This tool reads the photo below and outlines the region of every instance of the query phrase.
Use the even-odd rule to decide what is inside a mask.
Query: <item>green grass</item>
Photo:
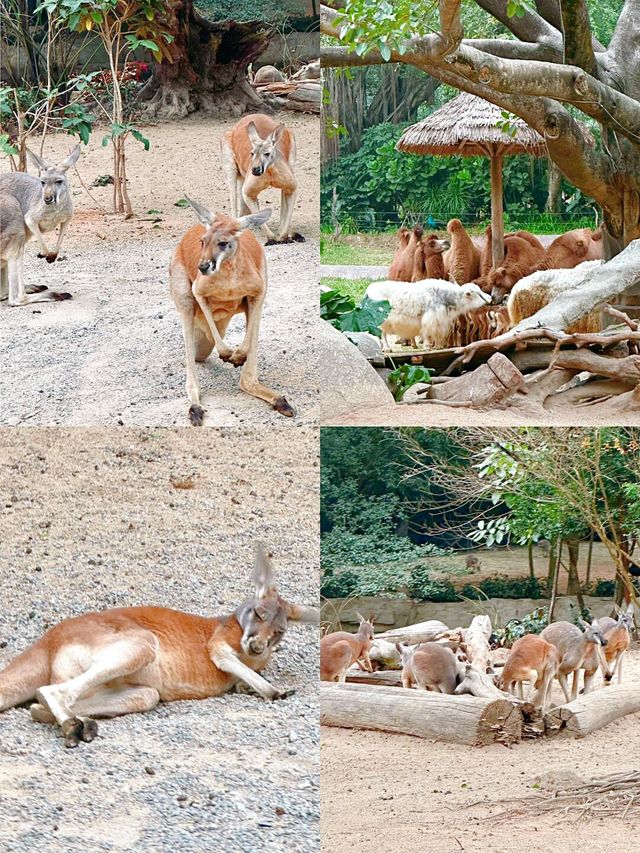
[[[386,266],[390,265],[395,250],[396,236],[395,232],[391,234],[364,234],[338,238],[326,237],[321,238],[321,263],[327,265],[361,265]]]
[[[361,301],[368,286],[371,282],[371,279],[356,279],[356,280],[333,277],[325,277],[320,279],[320,284],[338,291],[343,294],[351,296],[358,304]]]

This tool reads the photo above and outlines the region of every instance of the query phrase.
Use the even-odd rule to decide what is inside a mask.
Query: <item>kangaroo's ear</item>
[[[590,624],[581,618],[578,618],[578,623],[584,630],[588,630],[592,626]]]
[[[39,170],[44,171],[48,170],[48,165],[45,160],[27,148],[27,154],[31,160],[34,166],[36,166]]]
[[[298,605],[287,602],[287,619],[290,621],[296,621],[301,623],[318,625],[320,622],[320,612],[318,608],[302,605]]]
[[[247,126],[247,130],[250,141],[253,146],[259,145],[263,141],[258,133],[254,122],[252,120]]]
[[[375,615],[371,615],[368,620],[371,625],[373,625],[375,620]]]
[[[212,223],[214,216],[207,208],[185,195],[185,198],[194,210],[201,224],[208,227]]]
[[[360,623],[366,622],[367,621],[364,616],[363,616],[358,612],[356,612],[357,618],[359,619]]]
[[[65,159],[60,165],[60,171],[66,171],[78,161],[81,152],[80,145],[81,144],[77,144],[76,146]]]
[[[285,124],[281,123],[271,132],[271,137],[274,143],[276,143],[281,139],[285,129]]]
[[[239,218],[237,221],[238,225],[240,231],[245,230],[250,227],[256,227],[262,225],[270,218],[272,211],[270,208],[266,208],[255,213],[248,214]]]
[[[264,598],[276,590],[273,568],[268,556],[263,546],[259,543],[256,550],[256,555],[254,573],[255,595],[260,599]]]

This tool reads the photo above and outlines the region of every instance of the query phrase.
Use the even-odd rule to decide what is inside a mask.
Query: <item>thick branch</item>
[[[511,59],[534,60],[548,62],[561,63],[563,59],[562,51],[557,47],[545,44],[504,39],[464,39],[463,44],[493,55]]]
[[[617,78],[620,85],[624,82],[624,90],[630,97],[640,100],[640,40],[638,36],[640,16],[640,0],[626,0],[607,50],[606,57],[612,67],[611,72],[613,76]]]
[[[557,29],[537,13],[528,9],[523,17],[518,18],[514,15],[510,17],[507,13],[508,0],[476,0],[478,5],[499,21],[522,41],[543,43],[547,42],[559,46],[561,42],[560,35]]]
[[[565,59],[566,64],[581,67],[588,75],[597,76],[597,66],[592,43],[592,36],[588,10],[584,0],[563,0],[560,4],[564,37]]]

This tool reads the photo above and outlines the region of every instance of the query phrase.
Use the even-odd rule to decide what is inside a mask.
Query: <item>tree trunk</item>
[[[527,544],[528,552],[529,577],[533,579],[535,576],[534,564],[533,551],[533,540],[529,539]]]
[[[193,0],[176,0],[172,4],[175,14],[175,39],[172,45],[174,59],[172,63],[164,61],[155,65],[153,76],[141,92],[141,100],[146,100],[145,114],[147,118],[180,119],[197,110],[218,117],[238,117],[250,110],[267,112],[264,101],[256,94],[247,81],[246,72],[247,66],[267,48],[271,34],[258,23],[237,23],[233,21],[209,22],[194,7]]]
[[[508,744],[520,741],[522,734],[522,713],[509,700],[489,700],[467,696],[460,697],[418,690],[393,687],[377,687],[355,684],[333,684],[321,683],[321,724],[351,728],[362,728],[407,734],[457,743],[479,746],[497,742]]]
[[[560,213],[561,192],[562,174],[554,162],[550,158],[548,161],[548,193],[545,205],[545,211],[552,213]]]
[[[579,540],[575,539],[571,539],[567,541],[569,557],[569,565],[567,585],[567,594],[576,596],[581,611],[584,610],[584,601],[578,571],[579,549]]]

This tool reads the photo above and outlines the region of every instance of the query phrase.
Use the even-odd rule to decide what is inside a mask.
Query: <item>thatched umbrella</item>
[[[397,150],[407,153],[447,156],[486,156],[490,158],[491,189],[492,253],[494,265],[498,265],[504,256],[502,160],[504,156],[525,153],[540,157],[546,155],[546,145],[543,138],[520,118],[510,117],[508,128],[503,129],[505,122],[502,109],[479,97],[463,92],[427,117],[406,130],[396,145]]]

